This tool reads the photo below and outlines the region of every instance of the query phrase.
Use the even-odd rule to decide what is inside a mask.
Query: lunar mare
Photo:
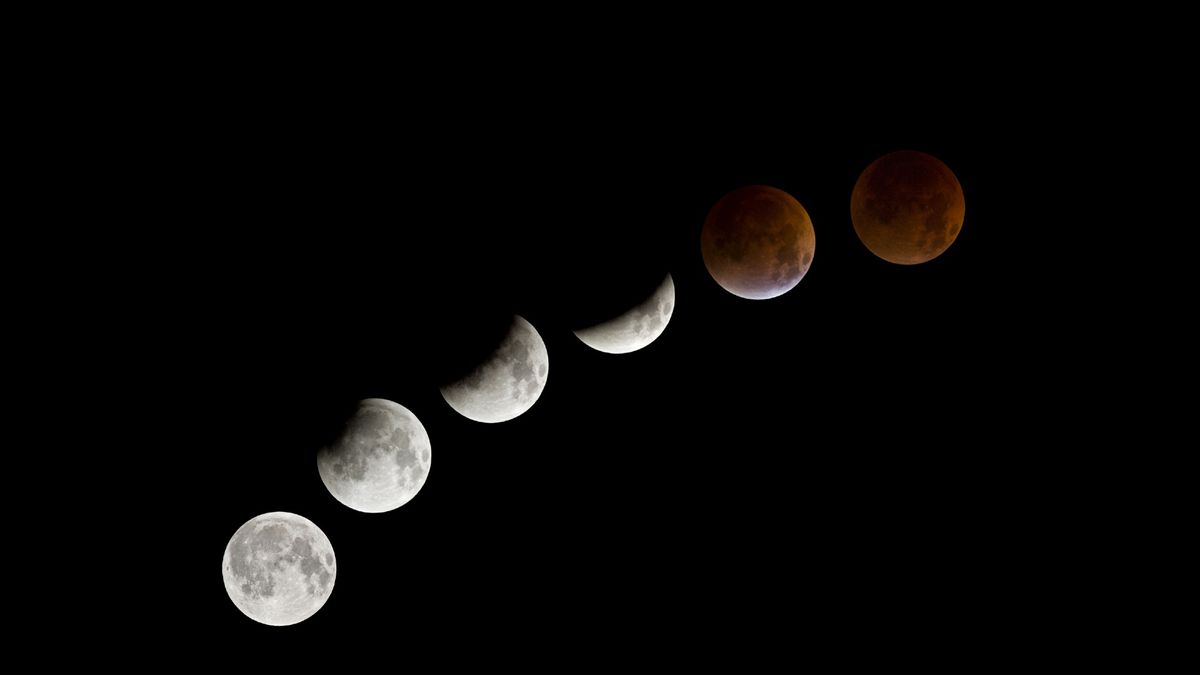
[[[809,215],[802,205],[788,193],[770,186],[752,185],[732,191],[717,202],[707,216],[701,234],[701,251],[706,268],[720,287],[739,297],[749,299],[769,299],[782,295],[796,286],[808,271],[815,253],[815,232]]]
[[[665,329],[672,315],[675,301],[675,291],[672,277],[668,274],[658,288],[646,301],[615,318],[588,328],[575,331],[575,335],[587,345],[599,351],[612,354],[624,354],[644,348],[660,336]]]
[[[855,183],[851,198],[851,220],[857,234],[865,246],[875,255],[889,262],[906,265],[923,263],[939,256],[954,242],[964,222],[965,201],[961,185],[952,171],[938,159],[924,153],[912,151],[898,151],[881,157],[866,168]]]
[[[268,625],[282,626],[295,624],[313,615],[324,605],[333,589],[336,576],[336,558],[328,538],[315,524],[299,515],[285,512],[272,512],[252,518],[237,530],[227,545],[223,561],[223,576],[227,592],[235,605],[249,618]]]
[[[442,396],[454,410],[471,420],[487,423],[496,423],[510,420],[529,410],[540,397],[548,376],[548,354],[543,340],[534,327],[522,317],[515,316],[509,332],[494,354],[461,380],[441,388]]]
[[[321,480],[334,498],[349,508],[368,513],[379,513],[393,510],[409,502],[425,484],[431,465],[431,446],[428,434],[416,416],[406,408],[389,400],[373,398],[361,401],[357,410],[336,442],[318,452],[317,463]]]

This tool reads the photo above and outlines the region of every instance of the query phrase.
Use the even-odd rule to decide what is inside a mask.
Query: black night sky
[[[1017,404],[994,393],[1031,326],[1009,284],[1026,260],[1013,245],[1013,226],[1034,211],[1019,131],[1001,123],[983,90],[953,89],[943,97],[891,72],[874,74],[891,88],[844,93],[797,89],[763,111],[761,98],[740,103],[729,93],[739,81],[715,72],[693,86],[511,82],[482,71],[436,96],[423,80],[360,96],[249,77],[216,89],[223,95],[164,104],[187,112],[164,126],[153,157],[180,172],[158,176],[150,213],[171,218],[160,256],[148,256],[121,281],[146,328],[131,347],[152,373],[145,390],[158,400],[173,480],[154,489],[180,534],[171,551],[188,586],[163,600],[166,615],[180,602],[196,620],[173,634],[190,645],[278,646],[372,637],[454,662],[462,649],[523,662],[559,652],[620,660],[646,646],[656,655],[786,653],[800,640],[852,651],[865,640],[885,651],[925,640],[972,640],[972,617],[1004,590],[1004,552],[994,546],[1021,491],[1011,489],[1014,454],[996,452]],[[807,208],[817,233],[814,264],[797,288],[771,301],[742,300],[717,287],[700,259],[699,232],[709,208],[728,191],[753,183],[785,189]],[[932,153],[954,170],[966,193],[966,222],[954,245],[930,263],[901,267],[874,257],[851,227],[848,200],[858,174],[875,158],[901,148]],[[336,587],[323,610],[292,628],[265,627],[243,616],[226,595],[219,567],[228,539],[245,521],[268,511],[294,511],[321,526],[339,560]],[[336,503],[319,480],[314,456],[360,398],[395,400],[418,415],[433,442],[433,469],[418,497],[394,512],[364,515]],[[512,422],[474,423],[450,409],[437,389],[489,354],[516,312],[537,327],[550,353],[549,382],[536,406]],[[662,337],[640,352],[617,356],[592,351],[570,333],[644,300],[668,271],[676,282],[676,312]]]

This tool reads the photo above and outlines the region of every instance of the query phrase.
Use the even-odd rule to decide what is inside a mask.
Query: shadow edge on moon
[[[791,194],[781,189],[766,185],[747,185],[726,193],[711,208],[701,229],[701,255],[708,274],[722,289],[739,298],[751,300],[765,300],[780,297],[795,288],[806,275],[815,257],[815,229],[808,210]]]
[[[432,443],[425,427],[418,417],[406,407],[392,400],[377,397],[360,400],[337,440],[317,451],[318,472],[325,488],[336,501],[350,509],[365,513],[383,513],[395,510],[411,502],[421,491],[429,477],[432,463]],[[375,422],[375,429],[368,429],[366,417],[371,412],[381,412],[387,419]],[[401,465],[402,458],[409,460]]]
[[[669,272],[650,294],[646,300],[613,318],[572,332],[582,343],[599,352],[610,354],[625,354],[640,350],[655,342],[665,331],[674,312],[676,300],[676,292],[672,276]]]
[[[489,424],[509,421],[528,412],[540,398],[548,380],[549,356],[545,343],[537,329],[520,315],[514,315],[511,326],[506,336],[494,352],[465,377],[439,388],[443,399],[456,412],[470,420]]]

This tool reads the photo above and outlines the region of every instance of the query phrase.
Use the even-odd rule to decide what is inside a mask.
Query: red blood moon
[[[851,199],[851,220],[860,240],[876,256],[893,263],[908,265],[923,263],[940,255],[953,243],[964,222],[965,203],[962,187],[954,174],[943,162],[927,154],[913,151],[899,151],[881,157],[866,168],[856,182]]]
[[[809,215],[797,200],[784,191],[769,186],[747,186],[728,193],[712,207],[704,224],[701,235],[702,256],[707,269],[719,285],[736,296],[749,299],[767,299],[779,296],[796,286],[803,277],[811,264],[815,249],[815,232]]]

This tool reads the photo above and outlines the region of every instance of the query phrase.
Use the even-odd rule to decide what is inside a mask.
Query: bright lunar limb
[[[592,327],[576,331],[575,334],[582,342],[599,351],[612,354],[623,354],[638,350],[648,345],[661,335],[671,318],[674,306],[675,292],[672,278],[669,273],[654,293],[644,302],[618,317]]]
[[[227,592],[236,607],[251,619],[268,625],[283,626],[295,624],[310,617],[324,605],[333,589],[336,575],[336,561],[330,541],[317,526],[306,518],[288,512],[274,512],[258,516],[245,523],[229,541],[223,558],[223,576]]]
[[[453,409],[469,419],[486,423],[495,423],[510,420],[529,410],[539,398],[546,383],[548,372],[548,354],[544,342],[534,327],[522,317],[515,316],[508,334],[493,355],[461,380],[441,388],[442,396]]]
[[[416,416],[403,406],[388,400],[374,398],[361,401],[355,414],[348,422],[342,435],[334,444],[319,451],[317,460],[320,477],[331,494],[342,504],[361,512],[378,513],[393,510],[409,502],[424,485],[431,465],[431,446],[428,434]]]
[[[804,207],[790,194],[770,186],[752,185],[734,190],[718,201],[710,211],[701,231],[701,253],[708,271],[721,287],[738,297],[757,300],[778,297],[796,286],[806,274],[812,262],[815,251],[815,233],[812,221]]]

